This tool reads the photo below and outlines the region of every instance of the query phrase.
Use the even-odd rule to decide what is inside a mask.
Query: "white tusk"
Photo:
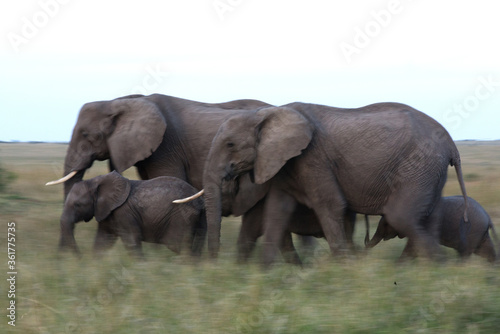
[[[78,171],[72,171],[67,175],[58,180],[48,182],[45,184],[46,186],[59,184],[64,182],[70,179],[78,173]]]
[[[193,200],[203,195],[204,191],[204,189],[202,189],[202,190],[195,194],[189,197],[181,199],[174,200],[173,203],[179,204],[181,203],[185,203]]]

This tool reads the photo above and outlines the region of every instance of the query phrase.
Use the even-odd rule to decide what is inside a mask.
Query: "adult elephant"
[[[274,258],[298,202],[312,209],[316,215],[332,252],[336,254],[345,252],[347,243],[342,222],[345,210],[372,215],[384,215],[394,228],[412,239],[419,253],[431,257],[441,253],[436,239],[420,224],[432,211],[439,198],[446,180],[448,165],[454,165],[465,201],[466,192],[462,176],[459,152],[446,130],[432,118],[406,105],[394,103],[379,103],[356,109],[344,109],[305,103],[293,103],[282,107],[270,107],[240,113],[225,121],[214,138],[205,169],[204,176],[205,203],[207,212],[208,244],[210,254],[215,257],[219,249],[221,212],[221,182],[249,172],[257,184],[271,183],[265,206],[264,239],[264,265],[270,264]]]
[[[91,167],[95,160],[108,160],[110,169],[121,173],[134,165],[140,177],[145,180],[160,176],[174,176],[188,182],[196,188],[201,189],[203,172],[206,158],[210,149],[212,140],[220,125],[230,117],[240,113],[269,105],[263,102],[254,100],[237,100],[225,103],[211,104],[192,101],[158,94],[148,96],[136,95],[128,96],[109,101],[92,102],[84,105],[79,114],[66,155],[64,166],[64,177],[49,184],[64,183],[65,199],[74,184],[82,179],[86,170]],[[266,193],[268,185],[254,185],[246,177],[240,180],[233,179],[225,184],[223,214],[241,215],[258,202]]]

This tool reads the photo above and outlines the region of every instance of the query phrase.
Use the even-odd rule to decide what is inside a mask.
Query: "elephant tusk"
[[[202,190],[195,194],[189,197],[188,197],[181,199],[174,200],[173,203],[179,204],[181,203],[185,203],[193,200],[203,195],[204,191],[204,189],[202,189]]]
[[[78,173],[78,171],[73,171],[71,172],[65,176],[58,180],[47,182],[45,185],[47,186],[59,184],[64,182],[70,179]]]

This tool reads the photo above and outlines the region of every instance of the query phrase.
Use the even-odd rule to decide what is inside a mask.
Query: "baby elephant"
[[[490,228],[496,243],[498,243],[498,241],[494,227],[489,216],[482,206],[472,198],[468,197],[468,215],[470,226],[465,226],[466,231],[466,250],[459,250],[460,240],[460,223],[463,218],[463,212],[464,200],[462,196],[452,196],[448,197],[442,197],[425,224],[430,227],[437,226],[437,234],[442,245],[456,249],[461,256],[468,256],[474,253],[484,258],[493,263],[497,257],[494,245],[489,235]],[[399,236],[400,238],[405,237],[394,230],[384,218],[382,218],[372,239],[365,244],[367,248],[375,247],[382,239],[387,240]],[[414,252],[413,246],[409,241],[403,252],[402,256],[407,256],[414,257]]]
[[[75,223],[82,221],[89,222],[94,216],[98,223],[98,227],[93,250],[98,253],[110,248],[120,236],[128,252],[136,256],[143,257],[141,242],[162,243],[174,252],[179,253],[185,249],[190,249],[193,255],[199,255],[203,246],[206,229],[206,223],[203,200],[199,198],[186,204],[173,204],[172,200],[189,196],[197,192],[191,185],[177,178],[171,177],[158,177],[150,180],[140,181],[128,180],[115,171],[111,173],[76,183],[68,194],[60,221],[61,225],[60,249],[69,249],[79,254],[74,235]]]

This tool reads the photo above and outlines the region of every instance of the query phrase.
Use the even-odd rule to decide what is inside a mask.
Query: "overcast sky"
[[[500,2],[493,0],[456,1],[448,0],[321,1],[265,0],[143,0],[139,1],[107,0],[36,0],[12,1],[0,0],[0,23],[2,27],[0,73],[0,141],[69,141],[80,108],[86,102],[111,99],[134,93],[160,93],[205,102],[220,102],[243,98],[257,99],[278,105],[296,101],[324,104],[339,107],[357,107],[376,102],[394,101],[408,104],[426,113],[443,124],[455,140],[470,139],[490,140],[500,138]]]

